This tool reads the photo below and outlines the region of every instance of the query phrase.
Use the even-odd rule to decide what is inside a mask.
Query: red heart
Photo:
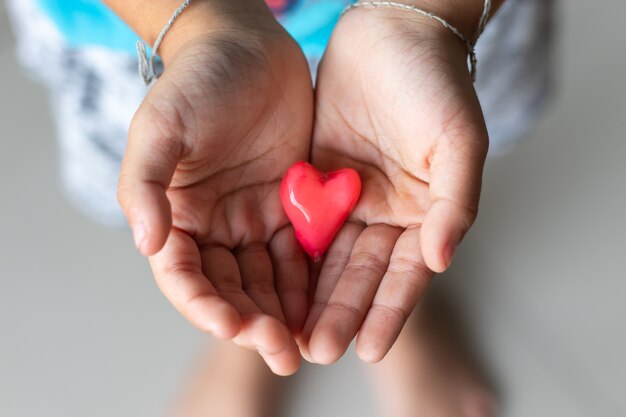
[[[281,199],[285,212],[294,226],[296,237],[304,249],[315,261],[319,260],[327,249],[355,206],[359,198],[361,190],[361,181],[359,175],[355,170],[347,168],[323,174],[310,164],[305,162],[297,162],[286,173],[281,184]]]

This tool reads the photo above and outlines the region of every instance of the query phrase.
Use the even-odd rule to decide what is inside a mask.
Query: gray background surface
[[[488,163],[480,220],[467,240],[452,271],[435,282],[452,293],[472,330],[477,347],[503,393],[505,416],[617,417],[626,415],[626,304],[625,242],[626,230],[626,54],[624,21],[626,3],[622,0],[603,1],[600,10],[595,2],[569,0],[561,4],[559,75],[560,92],[555,104],[532,137],[513,154]],[[145,261],[135,254],[128,232],[101,228],[78,215],[65,202],[57,184],[54,133],[44,90],[24,78],[16,63],[4,12],[0,6],[0,303],[0,417],[137,416],[162,416],[205,338],[180,318],[157,291]],[[373,415],[358,362],[351,352],[339,364],[329,368],[307,366],[299,375],[286,414],[293,417]]]

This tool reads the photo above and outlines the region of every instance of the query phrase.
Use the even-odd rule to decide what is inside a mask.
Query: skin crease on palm
[[[120,178],[119,198],[143,254],[148,255],[158,285],[175,307],[194,325],[218,337],[258,351],[276,374],[287,375],[297,371],[301,356],[318,363],[331,363],[340,358],[358,332],[357,350],[363,361],[378,361],[387,353],[434,272],[446,270],[454,249],[475,219],[487,142],[484,122],[466,65],[467,50],[452,34],[424,18],[397,11],[353,10],[344,17],[335,30],[318,74],[314,115],[313,89],[307,65],[301,50],[265,8],[262,13],[226,13],[221,20],[229,22],[195,34],[192,20],[201,13],[200,5],[212,6],[215,2],[199,2],[186,10],[168,35],[161,51],[167,69],[151,90],[133,120]],[[364,180],[361,200],[320,264],[310,266],[279,203],[280,178],[295,161],[309,159],[322,171],[352,166]],[[108,1],[117,12],[125,10],[124,2]]]

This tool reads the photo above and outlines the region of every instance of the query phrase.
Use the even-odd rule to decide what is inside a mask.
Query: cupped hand
[[[488,141],[484,120],[467,67],[467,49],[455,36],[437,23],[405,11],[356,9],[344,16],[335,30],[319,71],[316,93],[316,114],[312,151],[312,162],[324,171],[350,166],[360,173],[363,181],[362,196],[355,210],[329,249],[320,269],[313,303],[299,343],[304,356],[314,362],[328,364],[339,359],[358,332],[357,351],[362,360],[373,362],[381,360],[391,347],[435,271],[442,272],[449,266],[456,247],[475,220]]]
[[[148,256],[159,287],[176,308],[194,325],[220,338],[232,339],[239,345],[258,350],[273,371],[279,374],[291,374],[299,367],[300,355],[293,335],[302,327],[307,312],[308,264],[280,205],[279,188],[281,176],[294,161],[308,159],[312,124],[313,104],[312,84],[305,59],[297,45],[276,22],[267,9],[260,14],[233,14],[223,18],[224,27],[198,30],[187,20],[172,37],[178,47],[165,55],[165,72],[148,94],[133,120],[119,184],[119,199],[131,225],[139,251]]]

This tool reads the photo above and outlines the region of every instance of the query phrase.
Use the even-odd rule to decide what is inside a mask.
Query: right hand
[[[232,339],[239,345],[257,350],[275,373],[286,375],[296,371],[301,360],[294,336],[302,328],[307,312],[308,268],[307,259],[295,240],[293,231],[280,205],[279,188],[282,175],[295,161],[308,160],[313,116],[313,92],[308,66],[298,46],[263,5],[262,12],[231,12],[221,17],[220,26],[207,29],[205,24],[194,25],[194,14],[203,11],[190,9],[187,18],[172,27],[171,41],[161,50],[166,69],[147,96],[134,117],[120,177],[118,197],[135,235],[138,250],[148,256],[158,285],[168,299],[193,324],[219,338]]]

